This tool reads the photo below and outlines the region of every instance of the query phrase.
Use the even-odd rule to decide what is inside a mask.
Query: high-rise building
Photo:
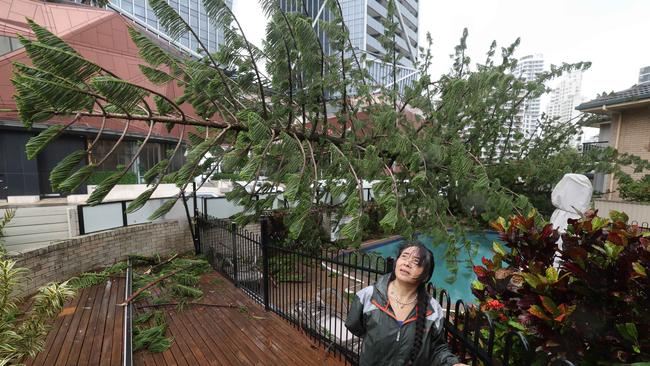
[[[639,72],[639,77],[638,84],[643,84],[650,83],[650,66],[645,66],[647,67],[642,67]]]
[[[521,105],[517,115],[516,127],[527,136],[533,135],[539,126],[540,108],[540,98],[527,98]],[[539,54],[525,56],[519,59],[514,74],[525,81],[531,81],[535,79],[537,75],[543,71],[544,65],[543,55]]]
[[[160,38],[167,41],[174,46],[196,57],[204,57],[197,51],[201,47],[193,36],[187,34],[177,40],[173,40],[160,25],[153,11],[150,7],[147,0],[110,0],[108,7],[122,14],[140,25]],[[197,35],[201,42],[211,53],[217,51],[224,38],[223,29],[214,25],[208,17],[204,8],[201,0],[167,0],[168,4],[186,21]],[[225,0],[227,5],[232,8],[232,0]]]
[[[350,35],[350,40],[356,52],[366,53],[368,62],[365,66],[377,85],[391,86],[393,82],[393,70],[392,65],[384,63],[381,59],[387,53],[380,41],[380,36],[386,32],[382,22],[388,15],[388,0],[340,0],[344,20]],[[410,82],[416,79],[418,74],[415,64],[418,57],[419,11],[419,0],[396,0],[396,18],[398,25],[396,41],[399,57],[397,75],[397,82],[401,89]],[[280,5],[285,11],[302,12],[306,11],[311,18],[328,21],[333,18],[327,8],[329,0],[280,0]],[[326,35],[318,28],[318,24],[314,20],[314,28],[318,31],[324,46],[326,54],[330,52]]]
[[[563,74],[556,88],[553,89],[550,95],[550,100],[547,109],[547,114],[549,118],[557,118],[561,122],[569,121],[580,113],[575,108],[581,101],[581,86],[583,73],[580,69]]]

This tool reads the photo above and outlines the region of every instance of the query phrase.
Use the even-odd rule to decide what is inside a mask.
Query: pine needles
[[[67,282],[72,287],[76,289],[81,289],[89,287],[106,282],[106,281],[110,276],[118,274],[124,271],[128,266],[127,262],[119,262],[107,268],[100,272],[88,272],[80,274],[78,277],[74,277]]]
[[[164,336],[167,329],[166,321],[164,313],[161,311],[150,311],[139,315],[134,321],[135,326],[133,337],[133,350],[137,351],[141,349],[147,349],[151,352],[158,353],[163,352],[169,348],[173,342],[173,338]],[[137,324],[143,324],[150,323],[153,323],[152,327],[140,326]]]
[[[178,305],[177,310],[181,312],[189,299],[200,299],[203,295],[203,291],[197,287],[201,276],[212,269],[206,260],[180,257],[174,255],[166,259],[156,256],[151,257],[139,256],[130,256],[131,262],[138,267],[134,270],[133,283],[133,289],[135,294],[138,290],[143,291],[134,298],[132,302],[143,302],[155,306],[159,305],[164,306],[176,301]],[[144,311],[134,319],[135,325],[133,343],[134,351],[146,349],[150,352],[162,352],[168,349],[173,341],[172,337],[166,337],[167,326],[164,312],[156,310],[154,311]]]

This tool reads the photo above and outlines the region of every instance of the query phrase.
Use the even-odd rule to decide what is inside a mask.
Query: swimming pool
[[[476,276],[471,268],[466,262],[469,257],[467,251],[461,250],[458,257],[459,261],[456,281],[451,285],[444,280],[451,275],[443,257],[447,246],[443,243],[434,246],[432,238],[423,235],[419,235],[418,240],[433,251],[435,262],[435,267],[431,282],[439,289],[445,289],[449,294],[453,302],[461,298],[467,303],[477,302],[471,291],[471,282],[476,280]],[[480,265],[482,257],[490,258],[493,256],[492,245],[493,241],[500,241],[496,232],[486,232],[484,233],[473,233],[467,234],[467,239],[474,243],[479,243],[477,254],[472,258],[475,264]],[[399,245],[405,240],[397,239],[372,245],[363,249],[364,252],[373,252],[385,257],[396,257]]]

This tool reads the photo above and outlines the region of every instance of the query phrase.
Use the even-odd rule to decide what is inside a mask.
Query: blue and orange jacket
[[[366,287],[357,293],[350,307],[345,324],[349,331],[363,339],[359,366],[392,365],[404,365],[408,359],[415,339],[415,322],[418,309],[414,308],[411,313],[402,323],[398,322],[388,300],[387,291],[390,275],[383,275],[375,285]],[[428,303],[421,349],[413,365],[434,366],[451,366],[460,361],[451,353],[443,337],[443,327],[444,317],[442,309],[438,302],[432,298]]]

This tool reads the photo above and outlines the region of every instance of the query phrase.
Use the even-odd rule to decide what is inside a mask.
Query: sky
[[[424,46],[427,32],[432,34],[434,62],[431,71],[432,75],[437,76],[449,70],[452,63],[450,56],[465,27],[469,29],[468,52],[473,62],[482,62],[492,41],[496,40],[499,46],[508,46],[519,36],[522,42],[516,55],[520,57],[533,53],[540,53],[544,55],[546,66],[566,62],[591,61],[593,66],[583,75],[582,92],[585,99],[594,99],[597,93],[623,90],[637,83],[639,68],[650,65],[650,48],[648,44],[648,20],[650,16],[650,0],[464,0],[420,0],[420,44]],[[266,20],[256,0],[234,0],[233,11],[240,21],[247,37],[256,44],[260,44],[264,36]]]
[[[650,10],[650,0],[419,0],[420,46],[426,45],[426,34],[431,33],[433,41],[432,52],[434,59],[430,71],[434,79],[449,70],[453,62],[450,57],[459,41],[464,28],[468,29],[468,55],[474,63],[483,62],[492,40],[496,40],[499,47],[507,47],[519,37],[521,42],[515,57],[541,53],[544,57],[546,69],[555,64],[589,61],[593,66],[583,74],[581,100],[587,101],[595,98],[598,93],[624,90],[636,84],[640,67],[650,66],[650,46],[648,42]],[[256,0],[234,0],[233,9],[250,41],[260,46],[265,33],[266,20]],[[598,128],[583,128],[583,141],[597,139]],[[541,99],[541,111],[545,112],[548,96]]]

